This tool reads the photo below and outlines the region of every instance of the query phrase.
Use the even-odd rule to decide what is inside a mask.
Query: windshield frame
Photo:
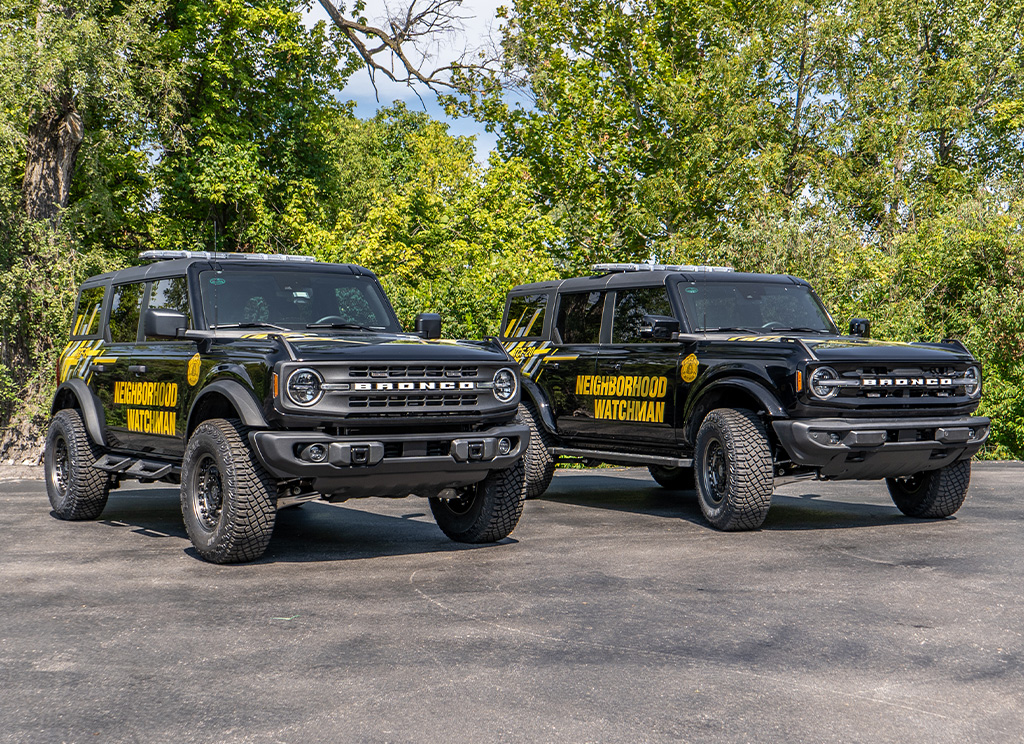
[[[404,331],[390,302],[375,276],[333,269],[331,264],[252,264],[238,265],[225,263],[205,264],[190,266],[191,281],[197,301],[202,328],[206,330],[215,330],[217,326],[228,329],[237,328],[238,320],[229,315],[225,317],[220,311],[220,305],[210,297],[207,280],[220,272],[225,278],[242,274],[258,276],[262,280],[270,278],[279,283],[282,277],[294,275],[295,279],[304,283],[324,283],[333,278],[339,286],[357,287],[360,291],[370,293],[372,309],[384,315],[385,324],[374,324],[371,333],[400,334]],[[249,326],[247,321],[244,327],[248,332],[273,331],[272,325],[285,327],[289,333],[307,332],[316,334],[353,333],[352,329],[321,327],[310,329],[306,326],[321,319],[315,316],[308,319],[285,320],[271,313],[264,319],[254,319],[255,325]],[[270,277],[258,275],[269,273]]]
[[[727,280],[706,280],[701,277],[691,282],[680,277],[672,285],[672,293],[682,313],[683,319],[690,332],[698,334],[715,333],[746,333],[764,336],[801,334],[826,335],[839,335],[838,327],[825,305],[806,281],[779,281],[778,275],[763,275],[739,276],[733,275]],[[710,288],[735,291],[747,287],[753,287],[779,294],[793,292],[805,296],[820,315],[820,328],[815,324],[794,322],[790,324],[779,323],[778,327],[751,324],[747,326],[741,323],[716,322],[708,317],[706,327],[704,318],[696,318],[690,305],[684,297],[686,286],[699,289]],[[788,330],[792,328],[801,328],[801,330]]]

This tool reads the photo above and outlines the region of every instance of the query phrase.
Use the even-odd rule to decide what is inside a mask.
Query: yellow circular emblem
[[[699,367],[699,363],[695,354],[690,354],[681,362],[680,375],[682,380],[688,383],[692,382],[697,378]]]
[[[188,362],[187,374],[188,384],[191,386],[195,386],[199,379],[201,367],[201,361],[200,354],[196,353]]]

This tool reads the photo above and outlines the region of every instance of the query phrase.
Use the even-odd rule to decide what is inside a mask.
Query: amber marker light
[[[796,391],[801,393],[803,385],[803,379],[802,372],[798,370],[796,373]],[[275,376],[275,391],[276,389],[276,374]]]
[[[273,375],[273,394],[275,398],[279,396],[279,377],[276,371]]]

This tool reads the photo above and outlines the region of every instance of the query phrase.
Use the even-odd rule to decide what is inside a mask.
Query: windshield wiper
[[[286,332],[290,332],[290,329],[270,323],[264,322],[255,321],[251,322],[233,323],[211,325],[209,329],[243,328],[255,328],[264,327]]]
[[[830,334],[831,331],[824,329],[808,327],[799,327],[773,326],[765,330],[771,333],[776,333],[780,332],[784,333],[789,332],[806,332],[820,334]]]
[[[370,332],[384,331],[385,327],[376,327],[364,326],[356,323],[340,322],[334,322],[332,323],[311,323],[306,325],[306,329],[332,329],[355,330]]]
[[[703,329],[703,333],[728,332],[740,332],[754,334],[761,334],[762,330],[756,330],[748,328],[738,327],[717,327],[713,328],[707,328]]]

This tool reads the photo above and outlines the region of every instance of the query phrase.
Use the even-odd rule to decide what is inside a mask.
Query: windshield
[[[678,284],[678,291],[691,328],[697,332],[734,331],[763,334],[795,331],[833,334],[837,331],[828,314],[817,298],[806,285],[796,284],[745,282],[696,282]]]
[[[401,332],[400,327],[376,281],[369,277],[275,267],[271,269],[232,268],[222,271],[204,271],[199,274],[204,317],[208,327],[251,327],[283,330],[332,329],[355,331],[363,330]]]

